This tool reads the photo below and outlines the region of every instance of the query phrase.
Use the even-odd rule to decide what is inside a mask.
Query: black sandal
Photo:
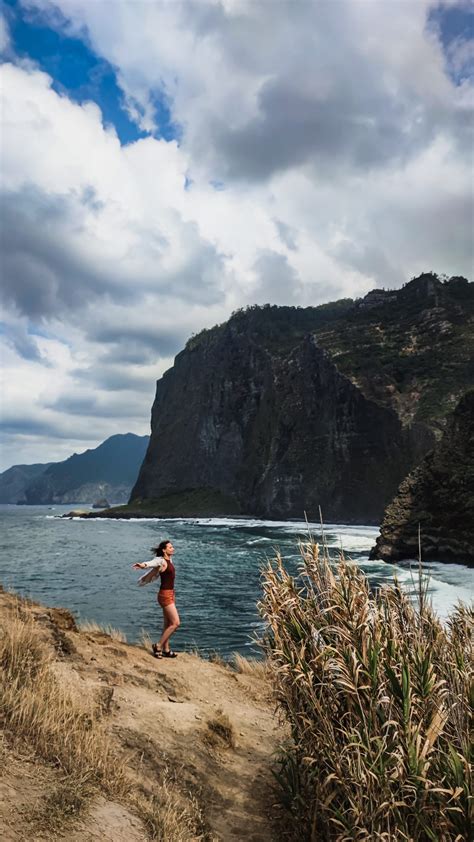
[[[171,658],[175,658],[177,657],[177,653],[173,651],[169,650],[171,651],[162,651],[162,657]]]
[[[152,646],[152,653],[154,657],[160,659],[163,657],[163,653],[161,649],[159,648],[158,644],[154,643]]]

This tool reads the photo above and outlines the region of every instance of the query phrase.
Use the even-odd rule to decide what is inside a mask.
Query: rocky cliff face
[[[0,503],[14,504],[26,502],[25,490],[31,482],[45,471],[49,467],[50,463],[38,464],[28,465],[15,465],[0,474]]]
[[[473,285],[459,278],[446,283],[429,274],[409,283],[401,290],[388,293],[382,290],[358,303],[347,300],[317,308],[263,307],[236,313],[229,321],[192,339],[157,385],[150,444],[130,501],[151,504],[157,514],[251,514],[266,517],[317,517],[320,505],[327,520],[378,522],[401,480],[433,445],[451,405],[465,390],[472,361]],[[192,512],[183,501],[192,499]]]
[[[474,391],[469,391],[458,405],[440,443],[424,459],[419,466],[404,479],[395,498],[386,510],[381,527],[381,534],[370,556],[390,561],[418,557],[418,532],[419,526],[423,559],[433,558],[447,561],[466,562],[474,566]]]

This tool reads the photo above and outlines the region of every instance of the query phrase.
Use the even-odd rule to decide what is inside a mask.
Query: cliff
[[[422,558],[447,561],[464,562],[474,566],[474,391],[470,391],[460,401],[439,444],[423,460],[419,466],[404,479],[395,498],[387,508],[381,526],[381,532],[370,558],[380,558],[389,561],[418,557],[418,528],[420,527]]]
[[[192,338],[159,382],[152,411],[152,429],[149,447],[130,499],[130,508],[160,514],[250,514],[265,517],[301,517],[304,510],[316,517],[320,505],[327,520],[378,522],[403,477],[417,464],[442,432],[446,417],[472,378],[474,297],[474,285],[458,277],[444,283],[431,273],[414,280],[398,291],[375,291],[358,303],[347,300],[316,308],[256,307],[235,313],[228,322]]]
[[[25,490],[31,482],[45,471],[49,467],[51,463],[39,463],[28,465],[15,465],[0,474],[0,503],[6,504],[26,503]]]
[[[92,503],[99,498],[107,497],[117,503],[126,501],[137,476],[139,468],[148,444],[148,437],[129,434],[111,436],[96,448],[88,450],[81,454],[75,454],[62,462],[49,464],[40,474],[29,480],[23,489],[22,498],[17,502],[24,502],[31,505],[46,504],[65,504],[75,502]]]

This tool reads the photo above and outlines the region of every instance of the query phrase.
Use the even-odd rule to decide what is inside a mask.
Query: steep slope
[[[136,479],[139,468],[148,444],[148,437],[126,433],[112,436],[96,448],[89,450],[82,454],[75,454],[62,462],[52,464],[38,477],[28,484],[25,490],[25,499],[28,504],[62,503],[77,502],[92,503],[99,497],[109,497],[112,501],[119,502],[127,499],[131,487]]]
[[[0,503],[21,503],[26,502],[25,490],[29,484],[49,467],[51,463],[37,464],[28,465],[15,465],[0,474]]]
[[[387,508],[381,527],[381,534],[371,554],[371,558],[380,558],[389,561],[418,557],[418,530],[420,526],[422,556],[426,559],[434,558],[449,561],[466,562],[474,566],[474,391],[470,391],[461,399],[439,444],[401,484],[397,495]]]
[[[158,384],[152,415],[152,432],[149,448],[131,496],[131,505],[159,513],[194,514],[242,513],[273,517],[301,517],[304,510],[315,516],[320,504],[326,518],[377,522],[404,475],[417,464],[441,433],[446,417],[474,377],[474,285],[458,277],[444,283],[431,273],[414,280],[398,291],[374,291],[360,302],[343,301],[317,308],[257,307],[235,313],[228,322],[192,338]]]
[[[69,612],[22,600],[0,589],[0,631],[3,640],[10,634],[18,641],[26,625],[36,658],[46,650],[54,682],[66,688],[78,706],[90,698],[105,729],[118,765],[124,767],[126,786],[119,799],[113,792],[86,792],[79,801],[64,791],[68,784],[61,759],[46,758],[12,733],[2,715],[3,738],[0,742],[0,837],[11,842],[45,839],[115,842],[144,842],[148,839],[176,839],[194,842],[227,842],[232,839],[253,842],[270,842],[279,837],[272,770],[278,745],[287,730],[275,718],[270,685],[264,670],[242,659],[235,668],[203,660],[196,654],[180,653],[176,660],[155,660],[145,648],[124,644],[116,634],[113,639],[99,627],[80,630]],[[49,701],[41,696],[42,684],[37,693],[33,739],[41,744],[41,710]],[[16,667],[23,680],[32,658],[30,651],[21,649],[17,642]],[[187,818],[193,813],[201,817],[201,833],[185,833]],[[62,731],[64,753],[79,734]],[[94,723],[84,714],[85,737]],[[44,833],[51,823],[55,833]],[[51,720],[57,712],[50,707]],[[173,821],[178,834],[171,833]]]

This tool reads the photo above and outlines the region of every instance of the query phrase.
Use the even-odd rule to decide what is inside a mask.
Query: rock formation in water
[[[21,501],[31,505],[44,504],[91,503],[100,498],[108,498],[117,503],[125,502],[135,481],[148,444],[148,437],[128,433],[110,437],[100,445],[81,454],[75,454],[62,462],[50,464],[43,471],[28,482],[24,488]]]
[[[250,514],[265,517],[316,517],[320,505],[327,520],[378,522],[403,477],[422,459],[444,427],[446,416],[471,380],[473,343],[474,285],[459,277],[444,283],[429,273],[394,291],[375,290],[359,303],[346,300],[316,308],[256,307],[234,314],[228,322],[192,338],[159,382],[152,412],[152,432],[149,447],[130,501],[132,507],[160,514]]]
[[[440,442],[402,482],[395,498],[386,509],[381,528],[381,532],[370,558],[380,558],[389,561],[418,557],[419,545],[418,532],[420,528],[422,557],[427,560],[433,558],[447,561],[466,562],[474,566],[474,391],[470,391],[460,401]]]

